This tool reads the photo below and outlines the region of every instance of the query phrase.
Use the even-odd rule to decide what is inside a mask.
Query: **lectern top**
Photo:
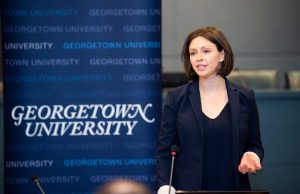
[[[267,191],[189,191],[183,190],[180,190],[176,191],[176,194],[269,194],[269,192]]]

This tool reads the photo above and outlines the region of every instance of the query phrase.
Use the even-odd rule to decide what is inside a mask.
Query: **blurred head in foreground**
[[[130,180],[122,179],[118,179],[106,183],[104,184],[98,189],[96,191],[94,194],[151,194],[150,189],[145,185],[141,183]]]

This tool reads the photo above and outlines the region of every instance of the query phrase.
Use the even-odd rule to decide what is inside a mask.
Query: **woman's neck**
[[[219,90],[224,88],[225,84],[225,79],[222,77],[218,75],[215,75],[217,76],[206,78],[199,78],[199,85],[200,91],[204,91],[207,92]]]

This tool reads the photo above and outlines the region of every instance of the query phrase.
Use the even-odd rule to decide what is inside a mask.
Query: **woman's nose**
[[[198,61],[202,61],[203,60],[203,56],[200,52],[198,53],[197,54],[196,58]]]

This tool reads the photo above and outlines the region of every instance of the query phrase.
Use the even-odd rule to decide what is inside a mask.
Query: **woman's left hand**
[[[241,160],[240,164],[238,168],[239,172],[244,173],[242,174],[251,173],[257,174],[255,173],[262,168],[260,162],[258,158],[254,155],[256,153],[247,153],[245,154],[244,154]]]

